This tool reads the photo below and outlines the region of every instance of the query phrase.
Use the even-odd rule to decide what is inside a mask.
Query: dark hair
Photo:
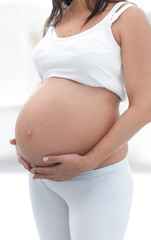
[[[47,19],[44,25],[43,30],[43,37],[45,36],[46,32],[46,28],[50,25],[51,25],[55,26],[62,18],[63,14],[63,10],[69,6],[72,2],[74,0],[53,0],[52,2],[53,6],[51,14]],[[119,0],[92,0],[95,1],[94,8],[92,9],[90,5],[90,0],[85,0],[86,5],[87,7],[91,12],[91,14],[87,17],[85,22],[83,25],[83,26],[95,16],[100,13],[102,12],[108,7],[109,3],[119,2]],[[125,2],[124,0],[122,1]]]

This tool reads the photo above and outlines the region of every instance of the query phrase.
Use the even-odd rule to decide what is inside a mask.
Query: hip
[[[115,197],[120,200],[126,198],[130,200],[132,199],[134,186],[132,172],[129,163],[128,156],[119,161],[113,164],[98,169],[87,171],[89,172],[84,172],[75,177],[71,179],[60,182],[44,179],[39,179],[39,184],[41,182],[46,185],[48,189],[63,197],[67,202],[74,198],[78,198],[83,196],[85,199],[85,192],[87,195],[87,197],[97,197],[98,194],[104,198],[104,197],[110,201],[111,200],[110,196]],[[81,194],[77,196],[78,192]]]

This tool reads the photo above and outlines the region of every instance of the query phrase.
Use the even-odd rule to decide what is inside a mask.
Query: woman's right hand
[[[11,139],[10,142],[10,144],[15,145],[16,150],[19,162],[20,162],[29,172],[32,168],[28,162],[23,158],[19,151],[16,143],[16,139]]]

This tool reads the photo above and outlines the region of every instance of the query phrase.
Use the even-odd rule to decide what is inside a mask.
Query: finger
[[[34,175],[33,178],[34,179],[50,179],[54,177],[50,175],[49,176],[41,174],[38,174],[38,173]]]
[[[30,171],[32,167],[30,165],[22,156],[19,151],[17,147],[17,145],[15,145],[16,150],[19,161],[26,169]]]
[[[25,161],[21,155],[20,154],[19,159],[20,163],[28,170],[30,171],[31,169],[31,167],[29,163]]]
[[[15,145],[16,145],[16,139],[15,138],[10,140],[10,144]]]
[[[62,155],[58,155],[60,156],[47,156],[43,158],[43,161],[46,163],[58,163],[63,161],[63,157],[65,156]]]
[[[37,168],[39,167],[35,168],[32,168],[31,172],[34,173],[39,173],[45,175],[57,175],[58,174],[57,170],[55,166],[51,167],[47,167]]]
[[[59,182],[64,180],[60,180],[62,179],[49,175],[37,174],[36,173],[33,177],[34,180],[39,179],[47,179],[53,181],[58,181]]]

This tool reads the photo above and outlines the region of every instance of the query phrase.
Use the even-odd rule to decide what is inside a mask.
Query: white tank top
[[[89,86],[96,87],[102,87],[107,89],[113,92],[118,95],[121,101],[124,101],[126,97],[126,91],[123,78],[123,74],[121,54],[121,49],[114,38],[111,28],[112,24],[127,8],[136,5],[134,4],[128,3],[119,10],[118,11],[119,7],[125,2],[118,2],[105,17],[105,18],[95,25],[89,29],[72,36],[62,38],[57,36],[56,32],[54,27],[50,25],[47,29],[45,36],[43,37],[35,47],[32,52],[32,56],[33,62],[42,81],[46,81],[50,77],[59,77],[64,78],[84,84]]]

